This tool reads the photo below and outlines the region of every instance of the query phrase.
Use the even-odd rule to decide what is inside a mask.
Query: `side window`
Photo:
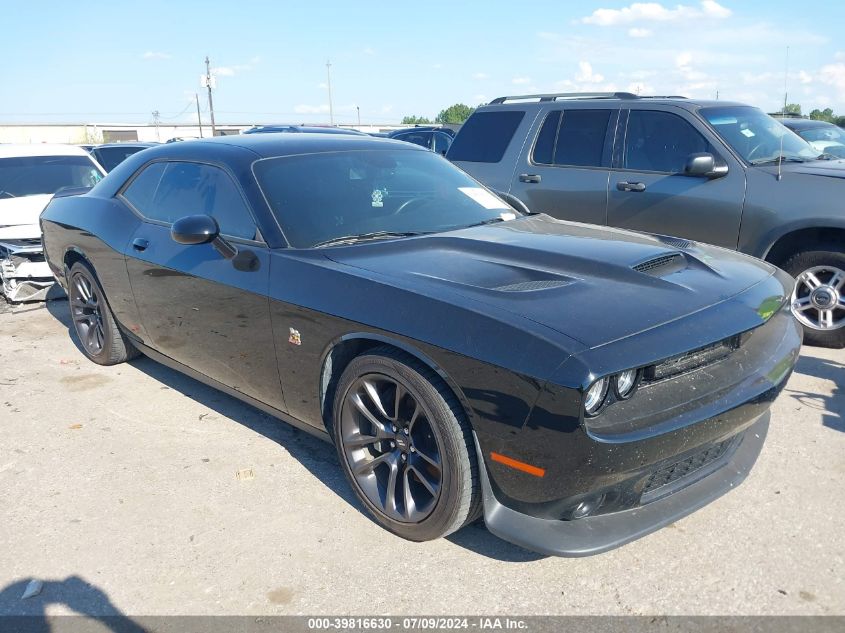
[[[551,111],[547,116],[537,138],[533,152],[532,159],[534,163],[550,165],[553,164],[554,147],[557,136],[560,119],[561,111]]]
[[[222,169],[206,164],[183,162],[153,163],[129,185],[123,194],[145,217],[167,223],[171,223],[184,216],[196,214],[210,215],[217,220],[221,233],[229,236],[247,239],[256,239],[256,226],[238,190],[228,175]]]
[[[526,112],[519,110],[503,110],[501,111],[487,111],[474,113],[463,125],[453,141],[446,157],[453,161],[460,161],[494,163],[500,162]]]
[[[153,213],[152,203],[164,170],[167,163],[157,162],[149,165],[138,175],[122,193],[123,197],[127,200],[142,214],[146,217],[157,220],[169,221],[163,218],[156,217]]]
[[[689,123],[679,116],[668,112],[641,110],[631,110],[629,115],[623,164],[624,168],[642,171],[652,171],[670,173],[682,173],[689,154],[704,152],[716,154],[711,144]]]
[[[579,110],[575,109],[563,111],[554,152],[554,165],[601,167],[605,144],[608,122],[611,114],[611,110]]]
[[[445,133],[441,132],[434,132],[432,136],[432,150],[440,154],[445,154],[448,150],[452,141],[452,137]]]
[[[428,133],[415,132],[395,136],[396,139],[415,144],[428,148],[429,146],[429,140],[430,134]]]

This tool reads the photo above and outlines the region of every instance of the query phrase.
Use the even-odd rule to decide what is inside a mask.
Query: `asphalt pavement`
[[[68,303],[58,299],[47,304],[0,308],[0,614],[358,614],[845,614],[845,492],[845,350],[804,349],[795,374],[774,406],[770,433],[757,465],[743,485],[698,512],[634,543],[601,555],[579,559],[548,558],[514,547],[474,524],[445,539],[416,545],[389,534],[364,515],[342,476],[332,447],[145,357],[113,368],[87,362],[69,335]],[[32,581],[38,595],[20,599]]]

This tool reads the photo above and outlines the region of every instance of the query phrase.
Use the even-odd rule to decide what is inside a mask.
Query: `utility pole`
[[[784,75],[784,100],[783,113],[785,116],[787,112],[788,98],[788,83],[789,61],[789,45],[786,48],[785,72]]]
[[[331,76],[330,72],[331,64],[328,59],[326,64],[327,70],[327,83],[329,103],[330,123],[333,127],[333,106],[332,101],[331,80]]]
[[[206,84],[208,92],[208,99],[212,133],[212,137],[216,136],[216,129],[212,96],[212,76],[210,70],[210,63],[209,58],[207,55],[205,59],[206,71]]]
[[[197,114],[198,119],[199,133],[200,138],[203,138],[202,126],[202,122],[200,112],[200,108],[198,98],[198,93],[195,93],[195,98]]]
[[[156,131],[156,138],[159,143],[160,141],[160,134],[159,129],[160,117],[160,113],[158,110],[154,110],[152,113],[154,123]]]
[[[357,115],[358,124],[359,128],[361,126],[360,111],[360,107],[356,105]]]

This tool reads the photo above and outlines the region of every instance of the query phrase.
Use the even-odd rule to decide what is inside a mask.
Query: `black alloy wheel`
[[[379,524],[402,537],[417,541],[435,539],[453,532],[479,515],[481,504],[477,463],[471,429],[455,396],[439,376],[416,359],[390,347],[380,347],[352,360],[344,371],[336,387],[331,429],[343,470],[358,498]]]
[[[126,361],[138,355],[138,351],[123,334],[118,327],[102,289],[91,269],[85,263],[77,262],[71,268],[67,276],[68,286],[68,299],[72,321],[82,350],[89,359],[98,364],[111,365]]]

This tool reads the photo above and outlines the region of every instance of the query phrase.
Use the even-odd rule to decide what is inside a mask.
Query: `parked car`
[[[422,127],[418,127],[396,130],[388,133],[387,137],[419,145],[440,154],[446,154],[454,137],[454,131],[448,128]]]
[[[484,184],[515,196],[534,211],[547,213],[555,217],[675,236],[735,249],[771,262],[798,278],[791,299],[793,312],[804,327],[807,342],[841,348],[845,342],[845,222],[841,201],[845,193],[845,161],[819,160],[821,153],[758,109],[737,103],[685,99],[681,97],[651,98],[622,93],[600,95],[556,94],[498,98],[475,111],[458,133],[447,157]]]
[[[845,158],[845,130],[829,122],[808,119],[788,117],[774,117],[779,121],[806,141],[817,151],[838,158]]]
[[[310,133],[333,134],[348,134],[353,135],[366,136],[366,134],[357,130],[346,128],[323,126],[285,125],[264,125],[262,126],[256,126],[242,131],[242,134],[271,133]]]
[[[27,145],[3,144],[0,148],[0,291],[7,301],[14,302],[43,300],[54,281],[53,276],[44,260],[39,223],[39,215],[54,193],[68,187],[90,187],[102,178],[105,173],[86,151],[78,146],[38,144]]]
[[[523,546],[550,554],[584,555],[609,549],[672,522],[734,487],[754,464],[766,433],[771,405],[797,361],[802,331],[788,309],[792,278],[767,263],[727,250],[624,231],[557,221],[545,215],[522,215],[440,156],[404,142],[347,135],[287,134],[218,139],[160,146],[129,158],[86,194],[55,198],[41,215],[48,264],[69,294],[74,333],[89,360],[107,366],[143,353],[335,444],[341,467],[362,504],[382,527],[417,542],[450,534],[482,513],[491,532]]]
[[[121,162],[133,154],[148,148],[158,145],[158,143],[120,142],[122,143],[113,143],[103,144],[93,147],[90,152],[101,166],[108,172],[112,170]]]

